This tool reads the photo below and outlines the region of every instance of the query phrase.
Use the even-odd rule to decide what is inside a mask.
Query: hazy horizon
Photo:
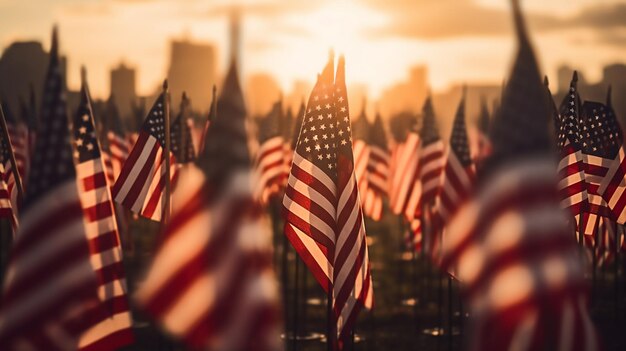
[[[408,77],[410,68],[419,64],[427,65],[431,87],[437,93],[461,82],[499,84],[508,70],[514,51],[508,0],[416,0],[345,0],[341,1],[271,0],[250,1],[94,0],[75,0],[15,2],[0,0],[0,11],[5,17],[0,23],[0,45],[3,50],[13,41],[38,40],[48,49],[52,24],[58,24],[62,53],[68,57],[68,84],[70,89],[77,89],[79,84],[79,67],[84,64],[88,67],[92,92],[98,98],[106,97],[109,90],[109,70],[122,61],[137,69],[137,91],[141,95],[151,94],[167,74],[170,40],[186,38],[194,42],[208,42],[216,47],[218,72],[223,74],[228,53],[228,17],[230,5],[236,4],[242,8],[242,80],[256,73],[269,73],[287,93],[295,81],[311,81],[321,68],[330,47],[346,56],[348,81],[366,86],[369,96],[376,99],[386,89]],[[557,67],[564,64],[581,69],[589,81],[600,80],[603,65],[623,61],[626,55],[626,0],[557,0],[551,1],[527,0],[523,1],[534,43],[544,72],[555,79]]]

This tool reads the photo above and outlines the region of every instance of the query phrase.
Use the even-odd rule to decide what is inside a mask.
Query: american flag
[[[449,148],[447,148],[445,158],[446,162],[443,173],[442,180],[441,191],[436,201],[435,210],[435,221],[439,229],[445,223],[451,220],[459,208],[468,198],[473,188],[475,176],[475,169],[470,154],[465,117],[465,95],[459,104],[454,121],[450,141]]]
[[[245,130],[245,110],[236,72],[233,63],[220,98],[220,113],[210,126],[206,145],[209,152],[201,155],[197,163],[181,170],[179,186],[174,194],[173,214],[164,232],[145,281],[136,293],[139,305],[167,331],[193,349],[216,350],[281,350],[278,286],[272,268],[271,232],[260,205],[253,200],[249,177],[250,167],[248,154],[231,152],[247,150],[247,139],[238,139]]]
[[[121,172],[112,189],[112,195],[116,201],[132,211],[152,220],[160,221],[166,213],[166,193],[165,189],[166,185],[165,148],[165,115],[166,93],[162,93],[157,99],[148,114],[141,128],[138,139],[122,168]],[[170,150],[170,179],[174,180],[176,171],[176,160]]]
[[[22,179],[28,179],[28,167],[30,159],[29,140],[29,127],[22,121],[18,121],[9,107],[6,103],[3,103],[3,108],[4,112],[11,144],[13,149],[19,173]]]
[[[123,166],[129,156],[130,151],[132,147],[129,140],[126,135],[125,128],[122,121],[113,95],[111,95],[108,100],[105,108],[104,129],[108,143],[108,147],[110,154],[110,161],[112,165],[113,177],[116,180],[119,176]]]
[[[363,109],[358,119],[353,123],[352,130],[353,140],[354,171],[359,190],[360,198],[362,202],[360,206],[364,206],[365,197],[368,187],[368,165],[370,157],[370,148],[368,144],[368,134],[370,129],[370,125],[365,114],[365,103]]]
[[[12,150],[9,142],[0,134],[0,218],[4,218],[9,220],[13,229],[13,234],[15,234],[18,224],[18,217],[17,213],[18,207],[18,192],[16,188],[15,174],[14,174],[10,159]]]
[[[0,345],[7,350],[76,350],[79,336],[92,325],[88,318],[93,307],[98,305],[96,277],[90,262],[90,253],[78,190],[69,131],[64,82],[59,61],[56,28],[53,32],[49,65],[44,86],[41,127],[33,157],[33,162],[18,233],[11,249],[11,256],[4,282],[4,288],[0,310]]]
[[[444,158],[444,143],[440,138],[431,97],[429,96],[425,102],[423,109],[423,123],[420,132],[420,137],[422,143],[420,157],[420,177],[422,184],[422,192],[421,203],[425,206],[431,206],[439,192],[441,185],[441,178],[445,161]]]
[[[364,214],[376,221],[381,220],[383,209],[383,199],[388,195],[390,157],[384,125],[381,115],[377,113],[373,124],[370,129],[368,137],[370,153],[367,166],[368,186],[366,192],[362,194],[363,208]]]
[[[548,102],[531,46],[526,36],[518,3],[514,1],[516,26],[521,45],[503,98],[502,106],[492,125],[493,153],[482,171],[481,187],[459,211],[446,228],[446,239],[443,246],[443,266],[449,269],[454,267],[460,280],[465,284],[465,295],[472,316],[468,342],[468,350],[536,350],[540,349],[559,350],[596,350],[598,346],[597,336],[587,311],[584,271],[577,244],[568,227],[565,214],[559,206],[556,167],[550,155],[552,140],[549,134],[550,113]]]
[[[178,168],[195,160],[196,156],[192,138],[189,114],[190,112],[190,102],[184,92],[181,102],[180,110],[171,127],[170,133],[171,151],[174,155],[176,159]]]
[[[305,102],[303,101],[300,106],[294,121],[292,121],[292,125],[288,128],[284,128],[284,135],[286,140],[285,147],[285,163],[287,168],[287,172],[289,173],[293,160],[294,151],[297,144],[298,138],[303,121],[306,110]],[[289,174],[288,173],[285,181],[285,186],[287,185],[287,181]]]
[[[217,116],[217,104],[216,87],[214,84],[213,88],[213,92],[211,105],[208,117],[203,126],[200,136],[198,148],[197,153],[200,157],[204,152],[205,147],[207,132],[212,120],[214,120]]]
[[[122,250],[110,192],[105,173],[93,117],[91,102],[85,76],[83,76],[80,103],[73,120],[73,130],[75,150],[74,155],[76,162],[76,174],[80,198],[86,224],[85,228],[91,255],[90,260],[98,280],[98,294],[101,305],[93,309],[89,319],[96,324],[80,336],[79,350],[115,350],[120,347],[130,344],[134,341],[130,311],[127,295],[127,288],[122,258]]]
[[[569,210],[576,221],[577,225],[581,225],[587,232],[586,221],[581,222],[581,213],[588,210],[588,201],[587,186],[585,182],[585,166],[583,162],[583,156],[581,148],[582,143],[580,125],[580,100],[577,89],[577,75],[575,71],[568,92],[561,104],[560,112],[553,111],[553,117],[556,112],[558,121],[557,130],[557,143],[560,159],[558,167],[559,183],[559,192],[561,196],[561,206],[565,209]],[[550,94],[547,99],[552,99]]]
[[[582,106],[581,117],[582,150],[586,185],[588,197],[588,207],[581,220],[585,235],[595,235],[598,229],[599,217],[614,218],[608,203],[602,196],[601,183],[606,180],[617,179],[608,174],[615,162],[619,162],[619,155],[621,151],[622,133],[614,114],[603,103],[586,101]]]
[[[606,106],[587,107],[585,111],[587,115],[586,121],[592,121],[591,126],[594,130],[594,134],[595,138],[590,141],[591,145],[599,148],[604,149],[604,154],[599,156],[605,159],[604,165],[608,167],[606,175],[602,179],[598,192],[603,196],[612,212],[613,217],[619,224],[626,224],[626,154],[623,144],[623,134],[611,104],[611,88],[609,88]],[[598,121],[596,125],[593,121]]]
[[[271,198],[278,196],[284,189],[289,170],[288,166],[285,162],[285,139],[281,129],[282,111],[282,102],[278,101],[273,106],[268,115],[258,120],[258,137],[260,145],[258,149],[254,166],[255,176],[257,180],[255,188],[255,196],[264,206],[269,203]]]
[[[422,212],[420,206],[420,202],[422,194],[422,182],[420,178],[420,159],[421,141],[417,128],[417,122],[413,116],[400,117],[401,115],[395,118],[403,118],[411,123],[410,129],[404,141],[398,140],[394,150],[391,166],[390,205],[392,212],[397,215],[402,215],[406,222],[410,224],[410,229],[407,233],[407,243],[416,250],[421,250],[422,238]]]
[[[365,231],[354,170],[349,112],[344,74],[344,60],[340,57],[335,84],[333,84],[333,62],[331,58],[312,91],[294,154],[294,158],[283,203],[285,212],[285,234],[319,283],[332,297],[333,335],[329,335],[329,342],[334,343],[335,338],[340,341],[348,335],[361,307],[372,308],[373,296]]]
[[[393,213],[398,215],[402,214],[409,221],[413,220],[419,212],[419,204],[422,192],[422,184],[419,176],[420,160],[420,152],[421,142],[417,128],[417,123],[415,119],[411,117],[411,124],[410,129],[404,140],[398,140],[395,147],[392,165],[390,192],[390,205]]]

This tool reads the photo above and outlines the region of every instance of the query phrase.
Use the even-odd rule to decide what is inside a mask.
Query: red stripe
[[[87,218],[88,222],[95,222],[101,220],[105,218],[112,217],[113,211],[112,204],[109,200],[105,202],[99,203],[93,206],[84,208],[83,210]]]
[[[286,236],[300,257],[307,266],[316,280],[325,291],[327,292],[332,283],[331,282],[310,252],[309,252],[296,233],[291,227],[289,223],[285,223],[284,230]],[[328,266],[332,266],[332,262],[328,258],[328,249],[320,244],[317,244],[321,251],[325,255]]]
[[[155,143],[150,153],[143,164],[132,164],[127,171],[130,172],[130,168],[139,168],[140,170],[130,188],[126,196],[121,203],[130,209],[137,202],[145,183],[149,181],[151,176],[150,172],[156,161],[156,155],[161,146]],[[126,166],[130,163],[127,161],[116,182],[116,186],[125,174]],[[117,195],[114,196],[117,200]]]
[[[140,156],[149,136],[144,132],[140,133],[137,141],[127,160],[124,164],[120,173],[117,180],[112,189],[113,198],[117,198],[119,192],[124,183],[126,183],[128,177],[135,164]]]

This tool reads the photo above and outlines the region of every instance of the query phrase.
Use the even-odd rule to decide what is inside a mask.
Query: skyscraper
[[[136,86],[135,69],[128,67],[122,61],[118,66],[112,69],[110,73],[110,92],[114,97],[119,111],[122,118],[126,120],[130,118],[132,113],[132,105],[135,101],[136,97]]]

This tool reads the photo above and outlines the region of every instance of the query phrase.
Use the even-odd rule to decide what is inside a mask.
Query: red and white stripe
[[[29,134],[28,127],[22,123],[15,125],[9,122],[7,125],[9,136],[14,153],[20,177],[23,181],[28,178],[28,169],[31,151],[30,150]]]
[[[141,132],[139,137],[128,158],[124,164],[121,172],[112,189],[112,194],[115,201],[123,205],[132,211],[152,220],[160,221],[165,213],[166,196],[165,191],[166,173],[165,160],[163,156],[164,149],[155,137],[146,132]],[[174,155],[170,152],[170,179],[174,184],[176,176],[176,164]]]
[[[85,319],[98,304],[95,273],[90,262],[90,253],[85,231],[83,213],[75,180],[71,179],[48,190],[26,209],[22,215],[17,236],[12,248],[11,258],[6,273],[0,313],[0,345],[6,350],[75,350],[78,336],[91,325]]]
[[[466,286],[466,295],[472,317],[472,332],[468,341],[469,350],[495,349],[500,350],[528,350],[541,349],[570,350],[599,350],[598,338],[587,309],[586,283],[578,246],[572,237],[564,214],[558,205],[557,182],[553,161],[527,160],[501,170],[490,179],[480,193],[462,207],[447,227],[443,245],[443,266],[454,270],[457,276]]]
[[[473,164],[467,167],[463,166],[454,152],[448,147],[445,153],[446,164],[443,172],[441,190],[437,200],[436,209],[437,219],[442,224],[448,222],[471,193],[473,187],[475,176],[475,170]]]
[[[125,273],[122,260],[123,255],[112,201],[103,163],[101,159],[95,159],[78,164],[76,168],[78,185],[81,202],[86,224],[85,228],[91,254],[90,261],[98,280],[98,294],[101,308],[94,310],[90,318],[96,324],[82,334],[79,343],[79,350],[85,351],[100,350],[115,350],[120,347],[131,344],[134,340],[132,329],[132,322],[128,300]]]
[[[11,170],[10,162],[7,162],[8,166],[6,171],[4,165],[0,162],[0,218],[4,218],[9,220],[12,226],[14,237],[18,226],[17,205],[17,191],[15,188],[15,180],[13,172]]]
[[[285,162],[285,144],[282,136],[277,136],[267,140],[260,145],[254,167],[256,180],[255,191],[255,198],[259,200],[263,204],[269,203],[271,197],[279,195],[284,188],[289,171],[289,169]]]
[[[423,205],[428,205],[433,203],[440,190],[443,171],[445,165],[444,150],[444,144],[442,140],[438,140],[421,148],[420,159],[420,166],[419,173],[422,185],[422,197],[421,201]]]
[[[612,162],[611,160],[596,156],[587,154],[582,155],[584,170],[584,175],[587,189],[588,201],[587,208],[581,220],[581,225],[585,235],[595,235],[598,229],[599,221],[599,217],[611,218],[612,214],[608,204],[601,195],[600,190],[601,183],[607,178],[607,174]]]
[[[281,348],[278,300],[278,287],[272,268],[271,231],[259,205],[253,201],[248,178],[244,173],[235,174],[226,188],[220,190],[219,198],[215,197],[216,191],[206,181],[203,172],[193,165],[181,170],[181,184],[174,196],[174,209],[146,278],[136,294],[139,305],[166,330],[172,335],[184,341],[187,346],[193,349],[228,350],[276,350]]]
[[[333,180],[315,165],[295,152],[287,187],[283,201],[285,209],[285,233],[299,255],[307,265],[320,285],[327,291],[332,285],[333,270],[332,261],[328,248],[334,247],[336,224],[335,220],[337,212],[335,207],[336,199],[336,186]]]
[[[110,155],[107,151],[101,150],[101,158],[102,158],[108,183],[108,184],[113,185],[115,182],[116,177],[114,171],[113,166],[113,162]]]
[[[577,225],[589,223],[589,221],[585,219],[581,222],[580,214],[587,209],[589,200],[585,176],[585,169],[582,152],[578,150],[566,139],[565,144],[562,149],[561,156],[558,166],[559,183],[558,183],[561,200],[561,207],[569,210],[576,219]]]
[[[397,146],[396,153],[391,181],[390,194],[390,206],[394,214],[403,214],[407,221],[415,219],[420,212],[419,209],[420,199],[422,195],[422,183],[420,177],[420,139],[418,133],[410,132],[405,142]]]
[[[361,192],[364,214],[376,221],[380,220],[382,216],[383,204],[383,198],[387,196],[388,192],[390,156],[387,150],[375,145],[370,145],[370,156],[368,160],[367,168],[368,178],[367,177],[368,185],[366,192]]]
[[[119,175],[123,165],[128,157],[131,149],[132,148],[130,140],[124,137],[119,135],[112,131],[107,132],[107,137],[109,145],[112,166],[113,168],[113,175],[116,180]]]
[[[354,168],[357,183],[359,190],[359,194],[363,194],[361,195],[362,207],[365,203],[364,195],[366,194],[369,187],[368,174],[368,166],[370,155],[370,148],[364,140],[358,139],[353,142]]]
[[[619,151],[614,160],[610,160],[605,165],[607,169],[606,173],[602,180],[598,189],[598,193],[601,194],[606,201],[608,206],[611,210],[617,222],[621,224],[626,224],[626,153],[623,146],[620,146]]]

